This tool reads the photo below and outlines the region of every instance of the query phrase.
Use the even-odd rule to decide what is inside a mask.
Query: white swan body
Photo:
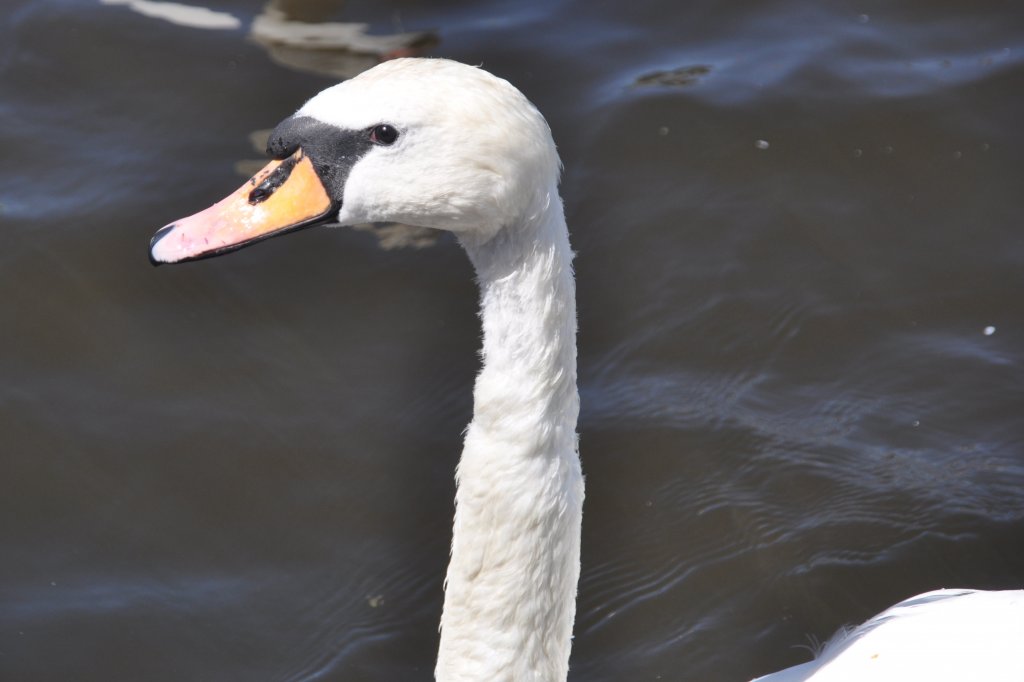
[[[583,483],[577,451],[576,326],[572,256],[558,188],[559,162],[547,123],[516,88],[482,70],[443,60],[401,59],[383,64],[317,95],[274,131],[267,150],[278,159],[218,205],[161,229],[152,240],[150,255],[155,264],[214,256],[283,232],[330,220],[346,225],[392,221],[455,232],[474,264],[480,286],[483,335],[482,368],[474,388],[474,412],[458,468],[456,510],[436,672],[438,682],[563,682],[567,675],[578,576]],[[800,670],[833,670],[847,652],[857,651],[890,630],[888,623],[922,621],[947,600],[927,599],[929,606],[903,603]],[[878,645],[888,659],[898,653],[917,654],[895,639],[900,652]],[[797,669],[772,680],[803,679]],[[963,613],[964,618],[990,612],[983,608]],[[1020,608],[1003,621],[1020,620]],[[884,679],[834,676],[820,679]],[[1006,600],[1004,592],[983,599]],[[992,643],[1011,643],[993,634]]]
[[[926,593],[908,599],[875,616],[860,626],[843,631],[826,645],[814,661],[759,678],[753,682],[852,682],[856,681],[885,682],[976,680],[988,682],[1019,682],[1024,679],[1024,590],[994,591],[944,589]]]

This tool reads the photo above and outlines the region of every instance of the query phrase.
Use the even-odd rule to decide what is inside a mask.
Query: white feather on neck
[[[520,224],[506,227],[482,245],[462,239],[476,270],[480,287],[483,332],[482,367],[474,388],[474,417],[467,431],[458,471],[452,554],[448,571],[436,677],[439,682],[517,681],[558,682],[566,679],[578,580],[583,483],[577,451],[576,320],[572,257],[558,189],[554,186],[536,195]]]

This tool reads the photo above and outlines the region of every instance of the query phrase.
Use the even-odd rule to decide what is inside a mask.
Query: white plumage
[[[866,681],[873,682],[948,681],[1021,682],[1024,678],[1024,591],[1018,590],[992,592],[972,590],[943,589],[915,596],[890,608],[857,627],[845,629],[824,647],[814,661],[759,678],[753,682],[843,682]]]
[[[482,367],[474,388],[474,412],[457,472],[457,502],[436,672],[439,682],[561,682],[566,680],[578,577],[583,484],[577,448],[576,325],[572,256],[558,188],[559,162],[546,121],[516,88],[483,70],[443,60],[400,59],[383,64],[317,95],[297,113],[343,131],[363,131],[385,122],[401,132],[395,144],[373,147],[355,162],[345,182],[336,221],[345,225],[393,221],[455,232],[471,259],[479,280],[483,334]],[[1024,592],[944,590],[906,600],[829,644],[815,661],[760,679],[764,681],[1024,680]],[[154,238],[153,261],[168,262],[206,255],[181,251],[190,242],[185,228],[168,227]]]

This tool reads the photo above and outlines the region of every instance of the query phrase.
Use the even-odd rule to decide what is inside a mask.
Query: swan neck
[[[577,413],[571,409],[576,391],[576,307],[571,251],[560,199],[554,194],[537,213],[515,228],[505,229],[483,246],[467,249],[476,270],[479,285],[483,343],[481,351],[482,366],[474,392],[474,424],[487,417],[495,399],[507,407],[511,403],[524,410],[536,411],[543,406],[545,417],[570,421],[574,430]],[[515,382],[516,388],[500,382]]]
[[[507,227],[483,245],[465,245],[479,277],[483,331],[482,368],[474,389],[474,411],[457,472],[456,508],[451,559],[448,571],[436,678],[441,682],[496,681],[564,682],[567,674],[578,575],[583,483],[577,451],[576,425],[579,407],[576,379],[576,313],[571,251],[560,200],[554,188],[523,224]]]

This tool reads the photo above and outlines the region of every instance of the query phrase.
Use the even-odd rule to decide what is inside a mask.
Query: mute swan
[[[572,256],[558,188],[559,161],[546,121],[514,86],[477,68],[443,60],[401,59],[385,63],[318,94],[273,131],[267,149],[275,160],[234,193],[207,210],[162,228],[152,238],[150,256],[154,264],[187,261],[226,253],[268,237],[329,221],[344,225],[389,221],[449,230],[457,236],[473,263],[480,284],[483,334],[482,367],[474,387],[474,411],[457,472],[456,508],[435,675],[440,682],[558,682],[566,680],[578,577],[583,480],[577,451],[576,326]],[[1024,593],[947,591],[922,595],[892,608],[825,651],[818,660],[763,679],[796,680],[1024,679]]]

